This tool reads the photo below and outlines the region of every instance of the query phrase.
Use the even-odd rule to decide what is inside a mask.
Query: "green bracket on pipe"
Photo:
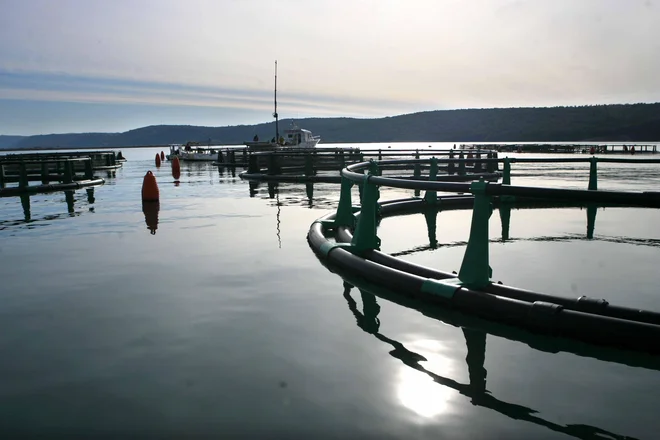
[[[450,278],[444,280],[428,279],[423,282],[421,289],[423,293],[439,296],[450,301],[456,292],[464,285],[458,278]]]
[[[380,195],[378,187],[374,184],[370,183],[370,177],[374,175],[378,175],[379,171],[377,164],[372,159],[369,166],[369,174],[365,176],[363,187],[362,207],[353,238],[351,243],[355,248],[357,252],[380,249],[381,240],[377,235],[378,200]]]
[[[588,190],[597,190],[597,159],[594,155],[590,159],[590,168],[589,181]]]
[[[335,219],[333,223],[333,228],[341,226],[352,228],[355,226],[356,220],[353,211],[351,191],[353,186],[353,182],[345,177],[341,177],[341,183],[340,198]]]
[[[470,190],[474,196],[474,203],[472,217],[470,235],[458,277],[465,285],[471,288],[480,289],[489,284],[492,276],[492,270],[489,265],[489,219],[492,213],[491,196],[486,193],[488,182],[485,182],[482,177],[479,182],[472,182]]]
[[[429,181],[437,181],[438,166],[438,162],[437,158],[433,157],[430,160]],[[435,205],[437,202],[437,191],[433,190],[427,190],[424,197],[425,203],[432,205]]]

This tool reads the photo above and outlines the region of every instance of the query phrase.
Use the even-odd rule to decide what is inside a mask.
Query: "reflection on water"
[[[506,402],[496,398],[487,390],[486,383],[487,372],[485,368],[486,350],[486,332],[478,329],[462,328],[467,350],[466,360],[469,378],[469,383],[463,384],[433,371],[421,364],[427,362],[427,358],[409,349],[400,342],[387,337],[380,333],[381,322],[378,317],[380,309],[375,295],[359,288],[364,310],[359,312],[356,301],[351,297],[352,284],[345,282],[343,295],[351,312],[354,316],[358,327],[394,349],[388,353],[405,365],[399,375],[399,383],[396,387],[401,404],[423,417],[433,417],[445,411],[452,396],[442,389],[429,388],[430,383],[409,370],[413,369],[426,375],[431,382],[470,398],[471,404],[493,410],[512,419],[526,421],[579,439],[596,439],[600,438],[619,439],[632,439],[632,437],[615,434],[602,429],[584,424],[573,424],[561,425],[541,418],[536,410],[522,405]],[[445,372],[451,361],[435,364],[435,368]]]
[[[144,214],[145,218],[145,222],[149,230],[151,235],[155,235],[158,228],[158,216],[160,208],[160,204],[158,201],[154,202],[148,202],[142,201],[142,210]]]
[[[280,227],[281,223],[280,219],[281,211],[281,204],[279,200],[279,192],[277,192],[276,197],[277,214],[276,215],[276,232],[278,243],[278,247],[280,250],[282,246],[281,239],[281,232]]]
[[[78,202],[86,202],[88,206],[87,210],[80,209],[76,210],[76,196],[82,194],[82,192],[76,193],[76,190],[66,190],[58,192],[39,194],[22,194],[17,197],[7,197],[2,200],[9,205],[9,210],[3,210],[3,215],[13,216],[11,209],[12,201],[19,199],[22,210],[22,218],[18,221],[17,216],[13,219],[0,220],[0,230],[7,229],[13,227],[24,227],[30,229],[39,226],[45,226],[49,224],[43,222],[46,221],[69,218],[78,216],[84,212],[94,212],[94,207],[92,206],[95,202],[94,187],[90,187],[85,190],[86,198],[78,197]],[[50,201],[57,198],[58,202],[55,208],[59,212],[52,214],[45,214],[40,217],[33,214],[33,202],[36,203],[36,210],[41,211],[43,207],[51,211],[54,207]],[[63,193],[64,195],[64,201],[66,205],[66,213],[62,211],[60,201]]]
[[[267,197],[271,199],[275,198],[276,191],[282,196],[280,203],[284,206],[305,206],[309,208],[322,209],[336,208],[338,198],[339,186],[335,184],[315,184],[313,183],[301,184],[270,182],[262,183],[248,180],[249,197],[257,197],[260,193],[261,189],[265,187],[267,190]]]
[[[621,236],[594,235],[596,223],[597,210],[604,206],[590,202],[586,206],[586,235],[573,233],[554,236],[542,236],[519,238],[511,238],[510,233],[511,216],[513,208],[522,209],[511,202],[499,203],[498,210],[501,223],[501,238],[488,239],[490,243],[541,242],[562,242],[587,240],[655,247],[660,246],[660,239],[646,238],[637,238]],[[457,240],[443,243],[439,243],[436,236],[437,224],[437,216],[444,210],[427,208],[423,212],[426,222],[429,245],[415,246],[405,250],[390,252],[390,255],[397,257],[416,254],[422,252],[436,249],[440,247],[444,248],[461,247],[467,246],[468,240]],[[534,209],[530,206],[524,206],[524,209]],[[546,208],[543,204],[537,208]]]
[[[29,194],[22,194],[24,195],[20,195],[21,202],[24,214],[24,216],[25,222],[29,222],[31,220],[30,203],[30,198]]]

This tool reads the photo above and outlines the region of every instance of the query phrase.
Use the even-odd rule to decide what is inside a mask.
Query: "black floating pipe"
[[[652,311],[613,305],[603,299],[597,299],[584,296],[576,298],[563,297],[540,293],[529,290],[493,283],[482,289],[486,292],[509,298],[530,302],[540,301],[557,304],[567,309],[640,322],[644,322],[660,326],[660,313]],[[365,258],[382,265],[423,277],[438,280],[455,278],[455,275],[405,261],[373,249],[362,254]],[[383,203],[380,210],[380,216],[384,218],[403,211],[420,210],[426,206],[422,200],[416,199],[409,199],[405,200],[398,200],[394,203]],[[440,198],[440,206],[446,209],[461,207],[468,208],[472,206],[473,197],[460,197]],[[340,227],[337,231],[337,241],[350,243],[353,237],[347,228]]]
[[[317,255],[332,265],[336,265],[343,270],[351,272],[375,284],[387,287],[409,297],[417,298],[478,316],[490,320],[520,327],[539,333],[576,338],[587,342],[655,353],[660,353],[660,326],[570,310],[556,304],[538,301],[533,303],[505,297],[482,291],[476,291],[460,286],[444,288],[442,293],[430,292],[422,286],[427,285],[426,278],[381,265],[355,255],[339,246],[335,246],[325,238],[322,223],[316,221],[310,228],[308,235],[308,242]]]

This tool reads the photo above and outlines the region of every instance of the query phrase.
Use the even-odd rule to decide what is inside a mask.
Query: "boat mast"
[[[275,62],[275,81],[274,102],[274,111],[273,116],[275,117],[276,139],[276,143],[278,143],[280,138],[279,131],[278,119],[277,106],[277,59]]]

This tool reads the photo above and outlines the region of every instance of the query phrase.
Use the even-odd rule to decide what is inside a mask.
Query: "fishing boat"
[[[172,160],[175,156],[179,158],[180,161],[216,161],[218,150],[210,147],[199,146],[199,144],[195,142],[189,142],[184,145],[180,144],[170,144],[170,154],[166,156],[168,160]]]
[[[292,122],[291,128],[285,131],[284,136],[281,136],[279,130],[279,116],[277,110],[277,61],[275,61],[275,76],[274,99],[274,109],[273,116],[275,119],[275,136],[270,140],[264,141],[260,141],[256,135],[252,141],[243,142],[251,151],[265,151],[269,150],[290,148],[301,149],[314,148],[320,141],[320,136],[314,136],[311,131],[300,128]]]

